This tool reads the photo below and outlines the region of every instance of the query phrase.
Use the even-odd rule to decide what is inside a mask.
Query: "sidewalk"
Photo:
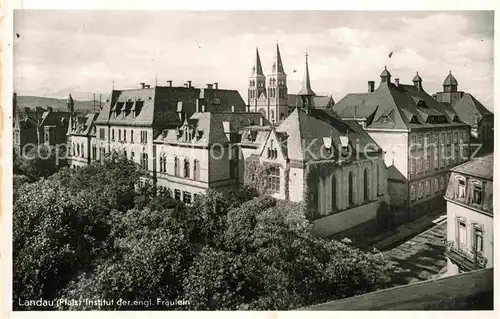
[[[437,218],[447,213],[443,211],[436,211],[421,217],[417,220],[400,225],[393,229],[381,233],[370,235],[365,232],[364,236],[361,238],[351,238],[355,246],[362,249],[371,250],[375,248],[382,251],[391,249],[397,246],[406,240],[419,234],[436,225],[433,221]]]

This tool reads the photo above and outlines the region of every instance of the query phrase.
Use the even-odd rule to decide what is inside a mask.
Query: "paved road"
[[[446,230],[446,222],[442,222],[436,226],[412,238],[392,249],[384,252],[391,260],[405,270],[400,279],[395,285],[407,284],[435,278],[446,265],[446,259],[444,254],[445,250]]]

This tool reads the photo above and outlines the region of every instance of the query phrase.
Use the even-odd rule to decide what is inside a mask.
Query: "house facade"
[[[313,98],[315,94],[311,87],[307,58],[302,89],[298,94],[302,99],[302,107],[298,107],[278,125],[272,125],[266,129],[256,126],[246,127],[243,131],[240,144],[245,161],[246,170],[259,165],[266,166],[268,191],[275,198],[297,202],[303,202],[306,208],[308,217],[313,223],[313,233],[320,236],[328,236],[376,219],[377,210],[381,202],[388,202],[387,187],[387,170],[384,163],[382,150],[356,121],[344,121],[331,111],[314,107]],[[246,174],[249,183],[262,177],[257,170],[252,174]]]
[[[181,127],[164,131],[154,142],[156,154],[157,180],[157,185],[160,191],[168,190],[177,199],[187,204],[191,204],[195,197],[206,192],[209,188],[213,188],[227,195],[238,188],[239,184],[243,183],[243,169],[239,145],[241,138],[240,130],[245,126],[254,125],[264,126],[267,122],[260,113],[236,112],[204,112],[200,111],[193,114],[190,118],[185,120]]]
[[[401,217],[402,221],[415,218],[432,210],[444,208],[443,196],[449,175],[448,169],[467,160],[469,156],[468,152],[469,138],[469,126],[461,121],[456,112],[451,106],[439,103],[424,91],[421,76],[417,73],[413,79],[413,85],[400,84],[398,78],[392,83],[390,72],[385,68],[380,76],[381,80],[376,90],[374,81],[368,81],[368,93],[349,94],[333,106],[335,111],[343,120],[353,120],[359,123],[384,151],[384,159],[388,169],[388,187],[392,206],[399,211],[404,211],[406,215]]]
[[[447,275],[451,275],[484,268],[493,267],[493,233],[494,229],[493,216],[493,173],[494,157],[492,153],[481,157],[474,158],[469,162],[452,168],[449,182],[445,197],[447,204],[447,247],[446,251],[447,263]]]
[[[155,158],[156,154],[153,141],[166,129],[178,127],[195,113],[197,109],[209,111],[245,111],[246,105],[237,91],[219,89],[217,83],[208,84],[206,88],[194,88],[189,80],[184,86],[176,87],[172,85],[172,81],[168,81],[168,86],[159,86],[151,87],[142,82],[138,89],[117,90],[113,89],[95,121],[96,133],[97,161],[110,152],[115,152],[124,155],[137,163],[151,174],[155,183],[157,170]]]

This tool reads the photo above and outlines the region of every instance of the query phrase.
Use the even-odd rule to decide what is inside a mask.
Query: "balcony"
[[[485,268],[487,260],[480,252],[476,252],[471,250],[465,250],[459,247],[455,241],[448,241],[446,250],[445,254],[450,260],[469,271],[481,269]]]

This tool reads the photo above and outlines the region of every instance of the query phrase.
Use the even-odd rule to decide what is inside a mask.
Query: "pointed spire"
[[[258,48],[256,48],[256,54],[255,61],[252,72],[252,75],[264,75],[263,72],[262,66],[259,53]]]
[[[277,74],[284,73],[284,69],[281,56],[278,41],[276,44],[276,56],[275,61],[273,67],[273,73],[279,73]]]
[[[311,86],[309,73],[308,64],[308,53],[306,53],[306,57],[305,68],[304,76],[302,84],[302,87],[298,94],[298,95],[309,96],[315,96],[316,94],[312,91]]]

